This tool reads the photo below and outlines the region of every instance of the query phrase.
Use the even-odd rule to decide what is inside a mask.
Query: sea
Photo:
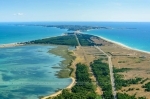
[[[117,42],[129,47],[140,50],[150,52],[150,22],[27,22],[25,23],[0,23],[0,44],[6,44],[11,43],[28,41],[36,39],[44,38],[49,37],[61,35],[68,30],[66,29],[59,29],[54,27],[50,27],[36,26],[37,25],[78,25],[85,26],[83,25],[92,26],[99,26],[106,27],[109,29],[90,30],[86,32],[82,32],[84,33],[96,35],[108,39],[112,41]]]
[[[57,46],[39,45],[29,45],[27,46],[21,46],[6,48],[0,48],[0,89],[1,87],[0,94],[0,99],[37,99],[42,96],[46,96],[50,94],[55,93],[56,90],[65,88],[67,86],[71,83],[71,78],[59,78],[54,74],[61,69],[52,68],[54,67],[58,67],[61,61],[64,60],[62,57],[54,55],[55,54],[48,53],[48,51]],[[0,23],[0,44],[7,44],[11,43],[22,42],[51,37],[62,35],[63,33],[67,32],[67,29],[61,29],[54,27],[45,27],[40,25],[67,25],[96,26],[107,27],[107,29],[88,30],[82,33],[89,34],[99,36],[129,47],[135,49],[143,51],[150,52],[150,22],[23,22],[17,23],[13,23]]]

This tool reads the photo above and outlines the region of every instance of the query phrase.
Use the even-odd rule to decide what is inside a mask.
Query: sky
[[[0,22],[26,22],[45,21],[94,21],[113,22],[150,22],[150,0],[0,0]]]

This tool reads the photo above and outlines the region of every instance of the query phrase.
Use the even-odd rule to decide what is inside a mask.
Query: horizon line
[[[1,23],[24,23],[37,22],[113,22],[111,23],[115,22],[119,22],[117,23],[121,22],[128,23],[128,22],[139,23],[149,23],[150,21],[2,21],[4,22],[0,22]]]

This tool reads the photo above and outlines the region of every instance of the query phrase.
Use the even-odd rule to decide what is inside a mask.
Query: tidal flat
[[[71,47],[63,45],[58,45],[54,48],[53,48],[50,50],[48,51],[51,53],[61,57],[65,59],[64,60],[63,59],[59,65],[59,67],[55,66],[53,68],[57,69],[61,69],[62,70],[58,71],[56,75],[60,78],[68,78],[70,76],[71,72],[69,68],[72,62],[75,58],[76,57],[71,54],[73,54],[72,49],[73,51],[74,47]]]
[[[0,89],[1,87],[0,95],[0,99],[37,99],[41,96],[44,96],[55,93],[56,89],[62,89],[66,87],[70,84],[72,80],[69,78],[59,78],[55,75],[58,71],[62,70],[60,69],[56,69],[51,67],[58,66],[59,66],[64,59],[64,58],[48,52],[50,50],[56,46],[52,46],[44,45],[45,46],[39,45],[27,45],[25,46],[21,46],[6,48],[1,48],[0,51]]]

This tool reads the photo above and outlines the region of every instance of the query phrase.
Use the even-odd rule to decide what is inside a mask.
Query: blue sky
[[[101,21],[126,22],[150,22],[150,0],[0,0],[0,22],[18,22],[45,21]]]

